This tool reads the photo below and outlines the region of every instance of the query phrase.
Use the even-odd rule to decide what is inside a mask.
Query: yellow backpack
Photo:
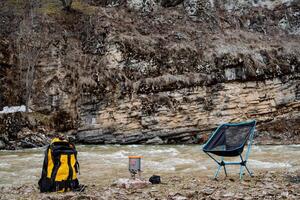
[[[57,191],[61,192],[72,191],[76,190],[80,187],[79,182],[77,178],[77,174],[79,169],[79,164],[77,160],[77,152],[74,145],[66,140],[62,140],[58,138],[54,138],[46,149],[41,177],[38,183],[41,192],[52,192]]]

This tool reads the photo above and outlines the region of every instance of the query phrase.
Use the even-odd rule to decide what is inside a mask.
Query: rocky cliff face
[[[5,106],[28,105],[32,112],[21,114],[0,114],[1,134],[0,138],[6,145],[15,140],[11,135],[17,134],[21,135],[27,131],[53,134],[57,132],[65,132],[72,133],[77,141],[85,143],[193,143],[205,141],[212,130],[222,122],[232,122],[253,119],[258,121],[258,141],[268,143],[283,142],[299,143],[300,101],[300,9],[298,0],[282,1],[258,1],[180,0],[176,1],[160,0],[78,0],[73,2],[73,10],[69,12],[62,11],[58,1],[46,0],[35,4],[24,2],[20,4],[13,1],[1,3],[0,26],[0,110]],[[7,123],[7,115],[12,116],[17,122]],[[17,129],[13,129],[17,124],[21,124]]]

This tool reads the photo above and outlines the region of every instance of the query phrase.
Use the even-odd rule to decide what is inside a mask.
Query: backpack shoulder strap
[[[48,163],[48,153],[50,149],[50,145],[48,145],[45,151],[44,161],[43,164],[41,177],[44,178],[42,177],[47,177]]]
[[[75,146],[74,143],[70,142],[69,143],[70,147],[74,150],[74,154],[76,162],[75,165],[75,172],[80,174],[80,167],[77,157],[77,151]]]

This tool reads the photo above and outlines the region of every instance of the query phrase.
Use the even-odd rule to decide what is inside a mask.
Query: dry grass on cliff
[[[52,14],[58,14],[62,12],[62,3],[58,0],[41,0],[41,5],[40,12],[51,15]],[[96,7],[90,5],[81,0],[73,0],[72,7],[75,11],[78,11],[83,13],[84,14],[90,15],[94,13],[95,13]]]
[[[65,14],[62,9],[63,8],[62,4],[60,0],[36,0],[36,2],[35,2],[31,0],[8,0],[4,2],[3,3],[2,7],[3,6],[0,10],[3,9],[12,9],[16,12],[14,13],[18,13],[22,14],[24,9],[28,3],[29,2],[37,5],[34,7],[37,7],[39,12],[43,14],[52,15],[54,14],[57,15]],[[90,15],[95,13],[97,7],[89,5],[83,0],[73,0],[72,7],[74,11],[80,12],[87,15]]]

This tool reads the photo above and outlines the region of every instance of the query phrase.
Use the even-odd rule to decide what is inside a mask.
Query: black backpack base
[[[57,181],[52,182],[50,178],[44,177],[40,179],[38,183],[39,184],[40,192],[44,193],[45,192],[55,192],[57,191],[62,192],[73,191],[77,191],[81,189],[82,187],[79,183],[78,179],[73,180]]]

